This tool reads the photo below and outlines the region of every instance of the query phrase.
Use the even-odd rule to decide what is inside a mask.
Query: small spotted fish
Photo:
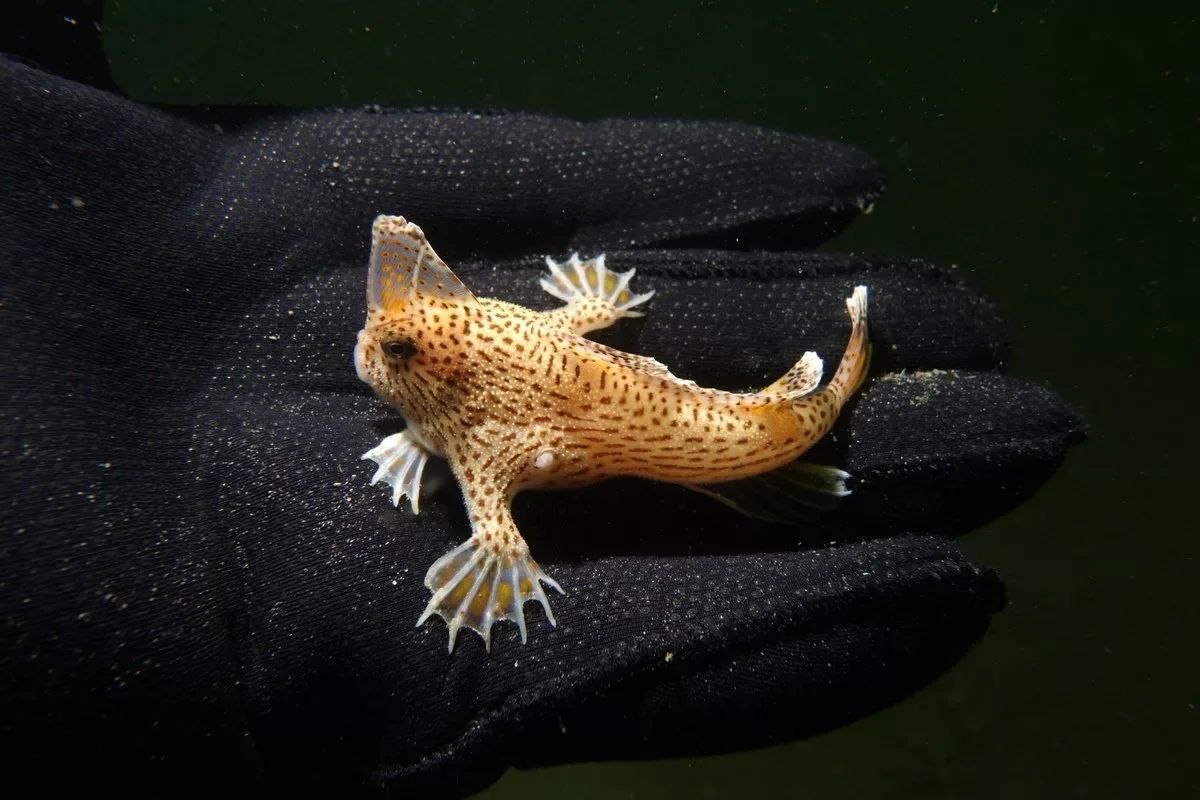
[[[448,623],[450,652],[462,626],[478,632],[490,651],[492,626],[499,620],[515,620],[523,643],[528,639],[524,602],[537,599],[551,624],[557,625],[542,583],[562,594],[562,589],[534,560],[511,515],[511,500],[522,489],[581,486],[614,476],[637,476],[680,484],[709,494],[747,513],[768,518],[781,516],[769,510],[757,514],[755,492],[747,488],[758,475],[776,495],[795,494],[804,504],[822,508],[846,494],[847,473],[831,467],[793,463],[829,430],[845,402],[862,383],[869,359],[866,286],[857,286],[846,302],[852,326],[850,340],[834,378],[821,389],[822,359],[809,351],[780,379],[757,392],[735,393],[705,388],[677,377],[655,359],[606,347],[582,335],[632,316],[654,293],[635,294],[629,287],[634,273],[608,271],[603,257],[557,263],[548,257],[541,287],[566,305],[544,313],[494,299],[477,299],[436,254],[419,227],[401,217],[383,215],[373,221],[366,322],[357,339],[355,360],[358,376],[406,418],[406,430],[387,437],[362,457],[379,464],[372,481],[391,485],[393,505],[406,496],[418,514],[421,476],[430,455],[445,458],[462,489],[473,535],[433,563],[424,580],[433,595],[416,625],[436,614]]]

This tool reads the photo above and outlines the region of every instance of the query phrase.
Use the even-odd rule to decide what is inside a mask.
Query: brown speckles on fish
[[[538,312],[498,300],[476,298],[433,251],[419,228],[400,217],[381,216],[374,222],[366,325],[359,334],[355,357],[358,375],[406,418],[408,430],[385,440],[366,455],[380,463],[375,478],[393,485],[393,503],[407,495],[416,511],[421,471],[429,455],[445,456],[462,487],[474,535],[433,564],[425,578],[433,595],[418,624],[436,613],[449,625],[451,650],[461,626],[477,631],[490,647],[492,625],[499,619],[512,619],[527,638],[523,602],[535,598],[555,622],[542,583],[562,591],[534,562],[510,515],[511,498],[523,488],[577,486],[618,475],[634,475],[701,488],[759,474],[793,462],[831,427],[843,403],[862,380],[867,361],[866,289],[859,286],[847,302],[852,322],[851,339],[833,380],[819,390],[820,359],[810,352],[780,380],[759,392],[739,394],[699,387],[676,376],[655,359],[608,348],[582,336],[637,311],[652,293],[634,295],[629,288],[633,272],[609,272],[602,257],[558,263],[546,259],[551,273],[540,280],[543,288],[567,304],[550,312]]]

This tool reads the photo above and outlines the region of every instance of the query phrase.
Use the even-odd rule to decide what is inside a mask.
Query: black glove
[[[188,122],[6,60],[1,63],[0,244],[5,286],[0,321],[8,400],[3,433],[3,719],[13,772],[42,775],[67,763],[95,789],[110,784],[131,792],[320,784],[343,792],[371,784],[424,795],[471,793],[511,766],[716,753],[805,737],[868,715],[922,687],[963,655],[1004,602],[999,577],[973,563],[947,539],[1010,510],[1043,484],[1081,433],[1075,416],[1053,392],[1004,376],[1008,337],[994,307],[944,271],[916,262],[801,252],[839,229],[882,191],[882,176],[868,158],[848,147],[734,125],[620,120],[583,124],[518,114],[318,112],[218,125]],[[508,622],[494,629],[491,655],[469,634],[449,656],[442,622],[413,626],[429,595],[421,582],[430,563],[469,534],[456,486],[423,497],[421,516],[394,507],[358,456],[401,423],[356,377],[350,353],[364,318],[369,223],[377,213],[403,214],[418,223],[472,291],[546,309],[558,304],[537,287],[541,255],[607,254],[613,269],[638,268],[638,289],[658,292],[642,327],[625,321],[603,334],[611,344],[652,355],[699,384],[739,390],[774,381],[807,348],[836,359],[848,333],[843,299],[856,282],[870,286],[874,359],[867,385],[811,460],[846,467],[858,480],[846,505],[805,529],[754,522],[707,498],[672,485],[632,481],[520,496],[514,513],[537,559],[563,586],[554,630],[532,603],[527,646]]]

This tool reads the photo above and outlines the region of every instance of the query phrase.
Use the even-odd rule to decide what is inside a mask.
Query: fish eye
[[[386,342],[383,346],[387,354],[395,358],[405,358],[411,355],[415,352],[415,348],[413,344],[407,341],[399,340],[398,341]]]

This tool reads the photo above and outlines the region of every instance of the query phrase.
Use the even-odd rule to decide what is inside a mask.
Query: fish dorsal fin
[[[372,228],[372,243],[368,283],[368,300],[371,306],[392,311],[398,310],[411,303],[474,304],[479,302],[431,247],[420,227],[401,216],[380,215],[374,221]]]
[[[795,400],[813,393],[819,386],[823,373],[823,361],[815,352],[809,351],[777,381],[762,390],[761,394],[777,400]]]
[[[683,379],[674,375],[666,365],[649,356],[630,353],[620,350],[586,339],[581,339],[581,346],[609,361],[654,377],[662,378],[683,386],[696,386],[694,381]]]

